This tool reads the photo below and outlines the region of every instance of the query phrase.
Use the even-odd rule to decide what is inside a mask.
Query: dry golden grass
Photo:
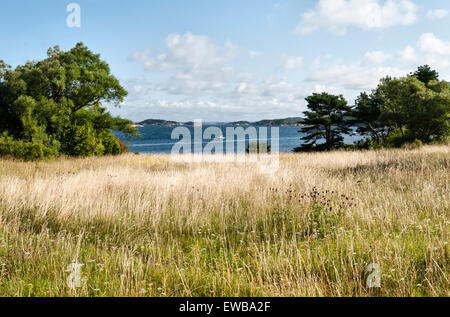
[[[259,173],[256,163],[174,163],[168,155],[131,155],[104,158],[64,159],[35,163],[0,160],[0,296],[372,296],[450,296],[449,208],[450,146],[428,146],[414,150],[388,150],[369,152],[341,152],[310,154],[281,154],[279,171],[272,175]],[[67,285],[67,266],[72,262],[82,263],[83,286],[73,291]],[[372,262],[381,266],[381,288],[367,289],[365,269]]]

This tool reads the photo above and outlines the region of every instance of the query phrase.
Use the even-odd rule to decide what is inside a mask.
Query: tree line
[[[363,92],[357,98],[354,105],[350,106],[342,95],[337,96],[326,93],[316,93],[306,98],[308,110],[304,112],[305,118],[304,122],[305,126],[299,132],[304,133],[303,144],[294,150],[295,152],[310,151],[326,151],[343,148],[366,149],[372,149],[384,147],[400,147],[407,143],[414,143],[418,144],[438,142],[446,140],[450,132],[449,126],[450,112],[450,84],[444,80],[440,81],[438,72],[432,69],[427,65],[418,67],[417,71],[400,78],[385,77],[381,79],[378,87],[370,93]],[[363,137],[360,141],[350,145],[344,143],[344,135],[356,133]]]
[[[92,53],[83,43],[78,43],[74,48],[66,52],[62,51],[57,46],[48,50],[47,58],[39,62],[32,61],[13,69],[0,59],[0,155],[6,155],[30,160],[61,155],[80,156],[119,154],[127,150],[127,146],[113,135],[112,130],[118,130],[130,135],[137,135],[137,130],[131,127],[132,122],[118,117],[113,117],[102,103],[119,105],[127,94],[117,79],[113,76],[107,63],[101,60],[100,55]]]

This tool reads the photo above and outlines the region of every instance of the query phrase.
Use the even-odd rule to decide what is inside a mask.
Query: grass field
[[[260,174],[254,163],[174,163],[169,155],[130,155],[103,158],[65,159],[36,163],[0,160],[0,296],[450,296],[449,198],[450,194],[450,147],[443,145],[410,150],[386,150],[374,152],[340,152],[313,154],[283,154],[280,158],[280,169],[275,175]],[[367,288],[365,268],[373,262],[380,266],[381,288]],[[73,290],[68,285],[68,265],[75,262],[81,264],[81,287]]]

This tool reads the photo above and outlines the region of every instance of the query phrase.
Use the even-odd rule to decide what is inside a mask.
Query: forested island
[[[180,126],[184,124],[179,122],[174,121],[170,121],[157,119],[148,119],[135,124],[138,126],[145,126],[149,125],[160,126]]]
[[[302,126],[303,118],[299,117],[288,117],[290,118],[276,119],[270,119],[262,120],[254,122],[244,121],[230,122],[229,125],[234,125],[251,126],[249,125],[256,126]]]
[[[254,122],[246,121],[224,122],[218,123],[223,125],[240,126],[302,126],[303,118],[299,117],[288,117],[290,118],[276,119],[267,119]],[[158,119],[149,119],[142,121],[135,124],[137,126],[145,126],[149,125],[160,126],[174,126],[189,125],[187,126],[193,125],[193,122],[182,122],[170,121]]]

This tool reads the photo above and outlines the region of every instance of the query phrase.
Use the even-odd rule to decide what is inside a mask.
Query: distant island
[[[289,117],[291,118],[275,119],[268,119],[255,122],[243,121],[230,122],[229,125],[246,126],[302,126],[303,120],[303,118],[299,117]]]
[[[254,122],[246,121],[239,121],[224,123],[226,122],[220,123],[215,123],[218,124],[234,126],[302,126],[303,118],[299,117],[288,117],[290,118],[276,119],[268,119]],[[185,123],[173,121],[164,120],[156,119],[148,119],[143,121],[142,121],[133,125],[135,127],[142,127],[150,125],[157,126],[181,126],[185,125],[188,126],[192,126],[194,122],[185,122]]]
[[[179,123],[179,122],[163,120],[155,119],[148,119],[133,125],[136,127],[141,127],[150,125],[159,126],[179,126],[184,125],[183,123]]]

